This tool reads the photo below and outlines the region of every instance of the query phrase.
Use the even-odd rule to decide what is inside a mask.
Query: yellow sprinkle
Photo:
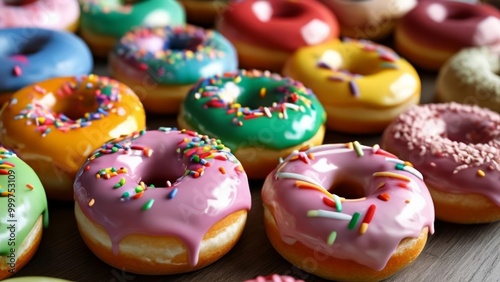
[[[385,187],[385,182],[381,182],[376,188],[376,190],[377,190],[383,187],[384,185]]]
[[[260,89],[260,97],[263,98],[266,96],[266,87],[265,89],[264,87]]]
[[[353,144],[354,143],[350,142],[346,144],[346,147],[349,149],[353,149]]]
[[[391,172],[377,172],[373,174],[373,177],[387,177],[394,178],[409,182],[411,181],[411,179],[403,175]]]
[[[413,164],[411,162],[405,161],[404,164],[406,166],[413,167]]]
[[[365,234],[368,228],[368,223],[362,223],[359,229],[359,233],[361,234]]]
[[[485,177],[485,172],[484,171],[479,169],[477,172],[477,175],[481,177]]]
[[[95,200],[93,197],[89,202],[88,204],[90,208],[91,207],[95,204]]]

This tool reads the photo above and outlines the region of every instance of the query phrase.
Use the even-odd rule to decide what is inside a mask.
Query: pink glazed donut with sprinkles
[[[74,184],[76,220],[81,234],[88,247],[102,260],[117,268],[140,274],[156,275],[180,273],[196,270],[206,266],[220,258],[232,248],[242,233],[251,204],[251,199],[247,177],[240,163],[220,141],[192,131],[161,128],[159,130],[143,131],[112,140],[93,153],[77,174]]]
[[[337,281],[377,281],[385,279],[415,260],[425,246],[428,234],[434,232],[434,210],[432,200],[420,173],[412,165],[381,149],[376,145],[372,147],[362,146],[356,141],[345,144],[329,144],[296,151],[287,157],[266,179],[262,189],[262,200],[264,207],[264,223],[268,237],[276,250],[286,259],[300,269],[324,278]]]
[[[414,106],[394,120],[384,133],[382,140],[382,147],[412,162],[416,168],[420,170],[425,177],[425,181],[431,193],[436,210],[436,217],[442,220],[457,223],[482,223],[500,221],[500,115],[492,111],[476,106],[453,103]]]
[[[0,9],[1,13],[0,20],[0,28],[25,27],[34,27],[68,31],[73,32],[77,31],[80,14],[80,8],[77,0],[5,0],[0,2]]]

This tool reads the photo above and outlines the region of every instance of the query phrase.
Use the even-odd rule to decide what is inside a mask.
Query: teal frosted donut
[[[142,27],[132,30],[123,36],[115,47],[109,61],[112,75],[118,80],[128,85],[138,93],[146,110],[150,112],[161,113],[177,113],[181,101],[192,86],[200,79],[222,74],[231,71],[236,71],[238,62],[236,52],[232,44],[217,31],[205,29],[190,25],[183,27]]]
[[[312,92],[301,83],[290,78],[267,72],[243,70],[201,80],[188,94],[181,107],[178,119],[178,127],[196,130],[220,139],[228,146],[241,162],[250,178],[263,178],[278,164],[279,158],[288,155],[294,150],[310,145],[318,145],[322,143],[324,135],[324,124],[326,117],[324,109]]]
[[[132,28],[140,26],[163,26],[168,25],[181,26],[185,24],[185,14],[184,10],[180,4],[173,0],[147,0],[135,1],[113,0],[79,0],[81,8],[81,36],[89,45],[95,55],[100,56],[106,56],[113,47],[117,40]]]

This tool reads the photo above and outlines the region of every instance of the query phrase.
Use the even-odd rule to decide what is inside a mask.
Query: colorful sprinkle
[[[332,245],[333,245],[335,241],[337,236],[337,232],[336,231],[332,231],[329,235],[327,239],[327,244],[331,246]]]
[[[91,207],[95,204],[95,199],[93,198],[89,201],[88,206]]]
[[[409,182],[411,181],[411,179],[403,175],[391,172],[387,172],[383,171],[385,172],[375,172],[373,175],[373,177],[386,177],[398,179]]]
[[[323,210],[319,209],[321,210],[309,210],[307,213],[307,217],[320,217],[332,219],[343,220],[350,221],[352,217],[352,216],[347,214],[338,212]]]
[[[355,141],[351,144],[353,144],[354,149],[358,156],[359,157],[363,157],[364,155],[364,153],[360,144],[358,141]]]
[[[154,203],[154,198],[153,200],[152,198],[148,200],[141,208],[141,210],[145,211],[151,209]]]
[[[355,212],[352,216],[352,217],[348,225],[348,229],[351,230],[353,230],[357,224],[358,220],[359,222],[360,216],[361,216],[359,212]]]
[[[178,188],[177,187],[173,188],[172,192],[171,190],[167,197],[169,199],[173,199],[176,195],[178,191]]]
[[[482,170],[477,170],[477,175],[480,177],[485,177],[485,172]]]
[[[33,190],[34,188],[35,187],[31,184],[26,184],[26,186],[29,190]]]
[[[389,201],[390,199],[390,195],[387,193],[383,193],[381,194],[380,194],[376,197],[379,199],[383,201]]]

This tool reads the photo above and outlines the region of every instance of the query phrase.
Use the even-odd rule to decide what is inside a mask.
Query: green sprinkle
[[[397,163],[395,166],[396,169],[400,170],[404,170],[405,165],[400,163]]]
[[[337,232],[336,231],[332,231],[329,235],[327,240],[327,244],[331,246],[335,241],[337,236]]]
[[[130,196],[129,192],[126,192],[122,194],[122,198],[128,198]]]
[[[122,187],[125,183],[126,182],[125,178],[122,177],[119,182],[114,185],[113,188],[116,188],[114,189]]]
[[[135,188],[135,192],[138,193],[142,192],[143,190],[142,186],[138,185],[140,186],[136,186]]]
[[[117,171],[115,167],[112,167],[110,171],[113,172],[117,172]]]
[[[355,228],[360,217],[360,213],[356,212],[355,212],[352,217],[348,225],[348,229],[351,230]]]
[[[154,203],[154,199],[150,198],[152,199],[150,199],[143,205],[141,209],[144,211],[147,210],[151,209],[151,207],[152,207]]]
[[[363,157],[364,155],[364,153],[360,144],[358,141],[354,141],[353,144],[354,149],[356,152],[358,156],[359,157]]]

